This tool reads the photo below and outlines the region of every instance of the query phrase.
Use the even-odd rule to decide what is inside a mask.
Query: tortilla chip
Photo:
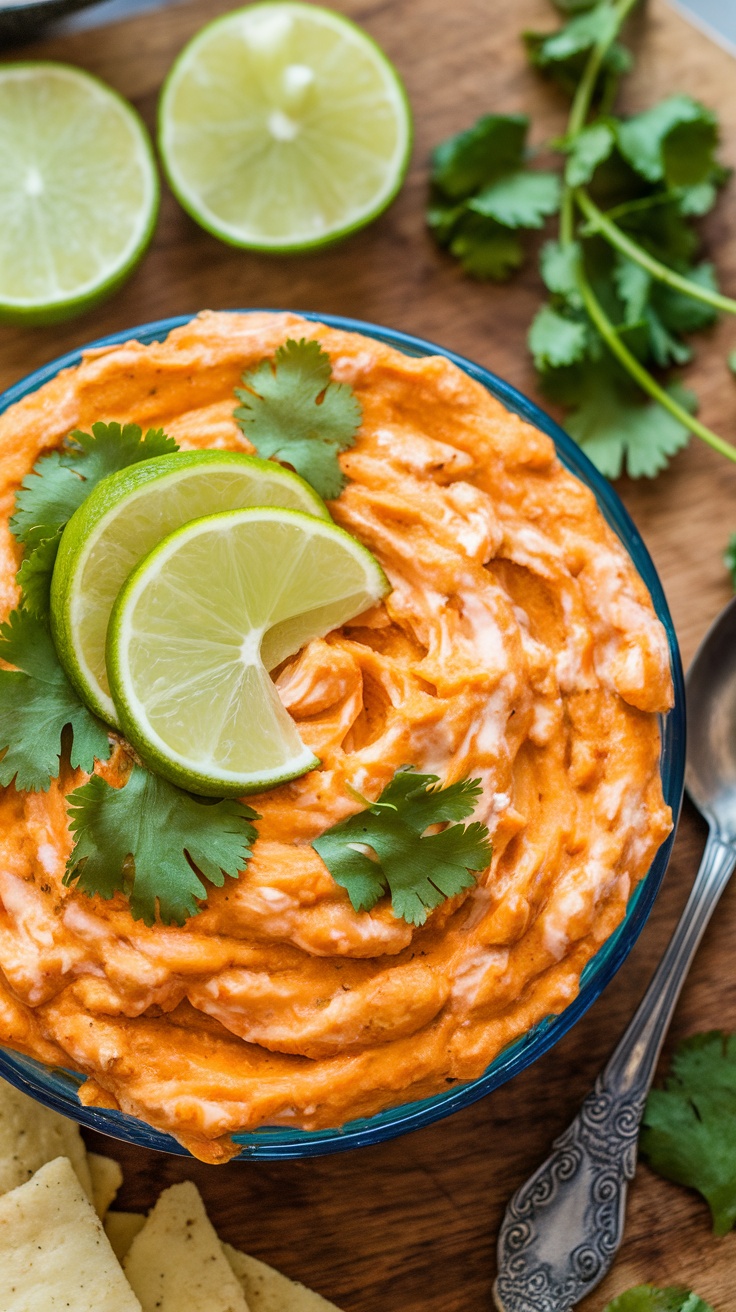
[[[341,1312],[336,1306],[299,1282],[293,1281],[278,1271],[261,1261],[237,1250],[227,1243],[223,1243],[222,1248],[242,1287],[251,1312]]]
[[[104,1228],[112,1248],[121,1265],[134,1239],[146,1222],[145,1214],[129,1212],[108,1212],[104,1220]]]
[[[35,1101],[0,1078],[0,1196],[29,1180],[38,1169],[46,1163],[61,1156],[69,1158],[88,1199],[94,1196],[85,1147],[77,1124]]]
[[[249,1312],[241,1286],[224,1254],[195,1185],[189,1181],[172,1186],[162,1193],[124,1260],[124,1271],[145,1312],[240,1312]]]
[[[100,1218],[104,1221],[108,1209],[114,1200],[123,1181],[122,1169],[116,1160],[96,1153],[87,1153],[87,1160],[92,1182],[92,1202]]]
[[[68,1158],[60,1157],[43,1165],[33,1178],[0,1198],[0,1277],[2,1288],[2,1312],[55,1312],[73,1308],[74,1312],[141,1312],[139,1302],[128,1285],[106,1237],[99,1218],[86,1197]]]

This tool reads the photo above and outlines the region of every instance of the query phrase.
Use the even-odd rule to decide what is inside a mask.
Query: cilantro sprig
[[[693,1292],[679,1286],[657,1287],[647,1284],[631,1288],[612,1300],[603,1312],[714,1312],[713,1308]]]
[[[267,360],[243,375],[243,388],[235,391],[241,404],[234,413],[237,422],[261,458],[272,458],[290,465],[326,500],[339,496],[346,480],[338,461],[339,454],[353,445],[361,420],[361,407],[350,385],[332,382],[330,357],[316,340],[295,341],[290,339],[276,351],[273,361]]]
[[[355,911],[370,910],[384,894],[391,893],[393,915],[417,926],[425,923],[429,911],[475,883],[474,874],[488,867],[492,853],[487,827],[478,821],[464,827],[460,822],[471,814],[481,790],[480,780],[465,779],[443,788],[437,775],[416,773],[411,767],[402,767],[383,790],[376,802],[367,804],[365,809],[330,828],[312,843],[336,882],[346,889]],[[448,824],[438,832],[426,832],[437,824]]]
[[[68,797],[70,824],[75,839],[64,881],[86,893],[109,899],[118,891],[127,895],[133,917],[152,926],[157,914],[163,923],[180,925],[200,910],[199,901],[208,895],[203,880],[221,888],[226,876],[236,878],[248,862],[256,835],[252,822],[258,815],[243,803],[227,800],[210,802],[193,797],[136,764],[124,786],[117,789],[96,775]]]
[[[526,138],[530,121],[523,115],[494,115],[484,115],[473,127],[442,143],[433,154],[431,181],[432,190],[426,219],[438,242],[459,259],[465,272],[475,277],[503,280],[524,262],[524,248],[518,234],[525,229],[542,228],[545,218],[557,212],[560,198],[560,181],[555,173],[526,170]]]
[[[641,1154],[652,1168],[667,1179],[697,1190],[706,1200],[711,1210],[715,1235],[725,1235],[736,1224],[736,1035],[715,1031],[691,1036],[675,1049],[665,1087],[651,1091],[646,1105],[640,1141]]]
[[[106,760],[111,753],[107,732],[82,702],[61,668],[47,623],[21,609],[13,611],[0,627],[0,658],[14,668],[0,670],[0,785],[13,783],[19,791],[48,791],[51,780],[59,774],[60,762],[65,735],[70,734],[69,757],[71,766],[93,771],[95,759]]]
[[[11,532],[24,547],[24,558],[16,579],[23,590],[23,606],[35,615],[42,616],[48,611],[48,595],[57,549],[64,526],[101,480],[111,474],[138,462],[176,451],[179,445],[160,430],[149,430],[144,437],[139,425],[97,422],[90,433],[74,430],[61,450],[42,455],[24,480],[16,497],[15,512],[10,521]]]
[[[552,145],[564,156],[558,238],[542,247],[540,264],[549,299],[530,326],[529,343],[544,391],[568,408],[567,428],[605,475],[655,476],[694,433],[726,457],[736,461],[736,448],[696,419],[697,400],[669,372],[692,357],[689,335],[713,324],[719,310],[736,314],[736,301],[719,294],[712,266],[699,260],[694,220],[709,212],[728,173],[717,161],[718,125],[712,112],[690,96],[675,94],[631,118],[613,115],[619,79],[632,65],[631,55],[618,38],[635,0],[556,0],[564,19],[557,31],[524,34],[530,63],[572,95],[566,134]],[[490,256],[476,210],[487,178],[508,173],[511,142],[517,142],[516,168],[525,168],[520,145],[527,127],[519,115],[489,116],[436,149],[427,220],[438,241],[460,260],[466,272],[479,277],[504,278],[524,259],[519,230],[541,227],[543,212],[517,210],[514,228]],[[537,186],[541,173],[528,171],[527,186]]]
[[[207,893],[206,882],[220,888],[227,876],[236,878],[249,859],[256,832],[251,822],[258,817],[251,809],[235,801],[209,802],[189,795],[136,764],[123,787],[115,788],[94,772],[96,761],[106,761],[112,752],[108,733],[72,688],[59,662],[49,627],[49,588],[60,537],[68,519],[103,478],[134,463],[173,452],[178,446],[160,430],[150,430],[144,437],[138,425],[94,424],[91,433],[74,432],[63,449],[40,458],[18,492],[11,527],[25,553],[17,577],[22,589],[20,605],[0,627],[0,745],[0,783],[26,791],[47,790],[66,750],[72,767],[81,767],[92,778],[68,795],[67,804],[74,843],[63,882],[108,899],[121,890],[128,898],[133,916],[144,921],[181,924],[200,910]]]

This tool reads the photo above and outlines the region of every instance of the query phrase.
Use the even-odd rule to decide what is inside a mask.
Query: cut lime
[[[51,595],[52,630],[62,665],[82,697],[107,723],[119,725],[109,689],[105,661],[105,641],[111,608],[126,578],[147,553],[168,534],[192,520],[212,513],[254,506],[286,506],[329,520],[325,505],[305,480],[274,463],[244,454],[211,450],[173,453],[137,464],[106,477],[72,516],[62,536],[53,576]]]
[[[113,696],[126,737],[153,770],[190,791],[210,795],[237,795],[271,787],[304,773],[319,763],[303,742],[268,673],[313,637],[322,636],[374,604],[388,589],[386,578],[374,557],[344,530],[300,511],[262,508],[226,512],[191,522],[167,537],[142,561],[125,584],[113,608],[107,638],[107,666]]]
[[[200,225],[231,245],[274,251],[300,250],[324,244],[361,227],[379,215],[397,194],[405,175],[411,148],[412,128],[409,104],[398,74],[376,43],[354,23],[328,9],[291,0],[271,0],[230,13],[204,27],[180,54],[165,82],[160,105],[159,146],[168,179],[181,204]]]
[[[0,323],[51,324],[86,310],[113,291],[137,265],[151,237],[157,213],[159,188],[151,144],[145,127],[132,107],[102,82],[79,69],[61,64],[39,62],[0,65]]]

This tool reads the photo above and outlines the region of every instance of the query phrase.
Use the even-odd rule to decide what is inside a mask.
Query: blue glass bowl
[[[631,898],[623,921],[584,969],[578,996],[560,1014],[546,1018],[504,1049],[480,1078],[423,1100],[407,1103],[332,1130],[312,1131],[268,1127],[234,1136],[243,1149],[237,1160],[298,1158],[324,1154],[381,1142],[437,1121],[485,1096],[542,1056],[581,1018],[618,971],[646,922],[666,870],[674,838],[674,828]],[[664,796],[677,822],[682,799],[685,757],[685,701],[682,668],[676,636],[662,587],[647,549],[617,494],[575,443],[548,415],[506,382],[472,362],[427,341],[361,321],[328,315],[304,314],[308,318],[342,329],[362,333],[413,357],[441,354],[480,383],[508,408],[552,437],[562,463],[594,492],[602,514],[624,546],[644,582],[667,634],[675,696],[674,709],[661,719],[661,773]],[[0,1075],[41,1102],[93,1129],[139,1146],[181,1155],[189,1155],[172,1137],[128,1115],[113,1110],[84,1107],[75,1093],[83,1078],[71,1071],[50,1068],[23,1056],[0,1049]],[[0,413],[68,367],[80,363],[82,352],[77,350],[41,368],[0,396]],[[118,344],[134,339],[147,343],[163,340],[171,330],[189,321],[190,315],[154,322],[92,342],[95,347]]]

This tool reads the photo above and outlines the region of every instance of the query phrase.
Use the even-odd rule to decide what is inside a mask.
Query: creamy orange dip
[[[67,766],[45,795],[3,790],[0,802],[0,1043],[87,1074],[83,1102],[120,1108],[170,1132],[205,1161],[227,1160],[234,1150],[229,1135],[266,1124],[322,1129],[474,1079],[511,1040],[576,997],[582,968],[622,919],[628,899],[672,825],[660,788],[658,713],[672,705],[667,644],[645,588],[588,489],[561,467],[550,441],[443,358],[413,360],[371,340],[279,314],[206,314],[150,347],[136,343],[95,351],[0,417],[0,606],[3,616],[15,605],[18,552],[7,525],[16,489],[39,455],[100,418],[164,427],[183,447],[250,449],[231,416],[239,377],[290,337],[317,337],[331,356],[334,378],[352,384],[364,409],[357,445],[340,459],[350,483],[330,508],[335,520],[375,553],[394,587],[384,603],[339,631],[310,643],[277,675],[280,694],[322,767],[251,802],[262,816],[251,862],[240,879],[211,892],[202,912],[181,928],[135,923],[121,894],[108,903],[62,887],[71,842],[63,797],[84,778]],[[468,775],[482,779],[483,794],[474,816],[489,826],[495,855],[474,889],[440,906],[419,929],[394,917],[386,898],[370,913],[355,912],[309,842],[358,807],[345,784],[373,799],[405,763],[451,782]],[[129,760],[120,746],[104,773],[122,781]]]

